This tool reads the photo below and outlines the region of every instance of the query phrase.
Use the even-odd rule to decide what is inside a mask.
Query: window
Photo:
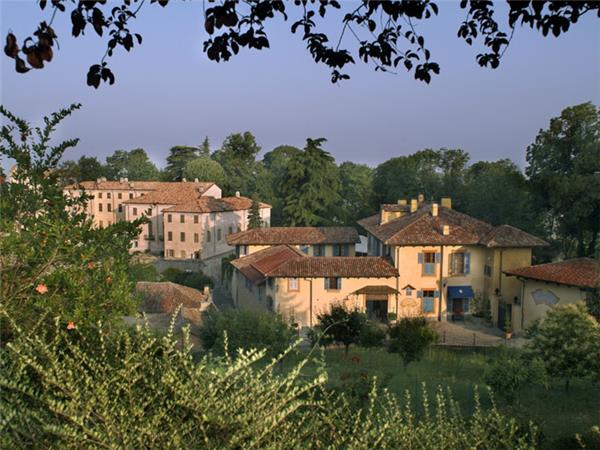
[[[168,223],[172,223],[172,216],[173,215],[169,214],[167,216],[167,221]]]
[[[101,212],[103,211],[103,205],[104,204],[100,203],[98,205],[98,211]]]
[[[233,228],[234,227],[230,226],[228,228],[228,234],[232,234],[233,232]]]
[[[185,242],[185,232],[181,232],[180,235],[180,240],[181,242]]]
[[[322,245],[314,245],[313,248],[313,256],[318,257],[324,256],[325,252],[324,246]]]
[[[423,290],[422,293],[423,301],[422,306],[423,304],[422,309],[424,313],[430,313],[434,312],[434,308],[436,293],[436,291],[432,290]]]
[[[340,290],[341,288],[341,278],[337,277],[331,277],[329,278],[325,278],[324,283],[326,291],[327,290]]]
[[[194,215],[194,223],[197,224],[199,223],[199,217],[198,215]]]
[[[154,223],[150,222],[148,224],[148,230],[149,238],[152,239],[153,239],[153,224]]]
[[[98,197],[100,200],[103,196],[103,193],[101,192],[98,193]]]
[[[122,199],[122,193],[118,193],[118,199]]]
[[[439,263],[440,254],[433,251],[420,252],[418,256],[418,261],[422,266],[422,274],[428,276],[435,275],[436,269],[436,264]]]
[[[180,223],[185,223],[185,215],[181,214],[180,217]]]
[[[412,289],[411,287],[407,287],[405,291],[405,294],[408,296],[412,296]]]
[[[459,252],[450,254],[450,274],[470,274],[470,254],[466,252]]]
[[[151,207],[146,210],[146,215],[151,216],[152,212],[152,208]]]
[[[107,199],[111,199],[111,194],[109,191],[107,194]]]
[[[167,251],[167,255],[170,257],[174,257],[174,250],[172,249],[168,249]]]
[[[335,244],[333,247],[333,256],[348,256],[349,252],[348,245],[346,244]]]
[[[297,291],[299,290],[298,285],[298,278],[288,278],[288,291]]]
[[[206,238],[207,242],[211,242],[211,233],[208,229],[206,233]]]
[[[118,212],[122,212],[123,208],[122,209],[122,204],[118,204]]]
[[[101,219],[99,222],[99,227],[102,228],[103,226],[103,222]]]
[[[129,199],[133,199],[133,193],[129,193]]]
[[[307,245],[302,245],[301,244],[300,249],[303,253],[308,255],[309,251],[309,246]]]
[[[236,245],[236,250],[238,257],[247,255],[248,251],[248,246],[246,245],[238,245],[237,247]]]
[[[184,260],[187,256],[185,251],[183,249],[180,253],[181,258],[184,258]]]
[[[241,225],[237,225],[237,232],[239,233],[241,230]]]
[[[222,237],[222,231],[219,227],[217,230],[217,240],[220,241]]]
[[[138,246],[138,241],[137,240],[133,242],[134,248],[137,248]]]
[[[134,207],[133,210],[133,215],[136,216],[137,216],[137,207]]]
[[[194,243],[198,243],[199,241],[199,235],[198,233],[194,233]]]
[[[252,285],[251,281],[247,278],[245,278],[245,285],[246,289],[251,290],[252,290]]]
[[[484,275],[487,277],[491,277],[492,275],[492,270],[490,265],[486,264],[484,267]]]
[[[170,230],[167,235],[167,239],[168,241],[172,241],[172,233]]]
[[[107,205],[107,211],[110,212],[112,211],[112,206],[109,202]]]

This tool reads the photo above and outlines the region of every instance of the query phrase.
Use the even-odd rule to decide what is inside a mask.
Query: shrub
[[[492,320],[491,311],[491,304],[490,299],[488,295],[483,293],[478,293],[473,300],[473,305],[472,312],[473,316],[479,317],[488,320]]]
[[[346,356],[348,354],[350,345],[358,343],[360,339],[361,332],[367,320],[366,315],[357,309],[351,310],[341,304],[331,305],[330,311],[325,313],[321,313],[317,315],[318,324],[317,328],[321,333],[320,341],[322,345],[327,345],[333,343],[344,344]]]
[[[596,377],[600,376],[600,324],[588,312],[584,303],[573,305],[558,306],[548,311],[545,319],[538,329],[528,348],[529,355],[544,362],[547,371],[550,376],[564,378],[566,390],[568,389],[571,378]]]
[[[179,269],[175,268],[167,268],[161,273],[161,277],[166,281],[175,282],[175,279],[183,273],[183,271]]]
[[[152,263],[134,263],[129,265],[129,273],[131,278],[133,282],[144,281],[154,282],[155,281],[159,281],[160,277],[156,269]]]
[[[518,397],[522,388],[528,385],[538,384],[543,385],[547,385],[547,378],[544,365],[540,360],[536,359],[531,360],[524,355],[515,351],[511,353],[505,352],[498,358],[494,359],[491,365],[486,371],[484,378],[485,382],[491,387],[495,394],[503,398],[511,404]]]
[[[161,275],[164,280],[179,284],[199,290],[203,290],[205,286],[213,287],[214,283],[212,279],[201,272],[183,271],[176,268],[168,268],[163,271]]]
[[[390,352],[399,354],[405,366],[411,362],[420,360],[428,346],[437,341],[438,337],[437,333],[430,327],[427,321],[424,317],[406,317],[401,319],[395,324],[390,327],[390,345],[388,349]]]
[[[313,376],[305,370],[306,359],[284,373],[274,364],[263,364],[264,352],[242,352],[236,359],[204,357],[195,364],[186,341],[181,347],[170,334],[159,339],[143,326],[128,333],[108,334],[103,329],[66,330],[61,326],[50,339],[36,334],[22,335],[0,351],[0,393],[0,448],[190,448],[221,449],[257,448],[282,449],[328,449],[417,448],[425,450],[478,448],[524,450],[537,448],[537,432],[534,426],[523,427],[513,418],[504,415],[493,407],[484,411],[477,402],[472,414],[463,418],[459,406],[448,394],[438,391],[432,400],[426,389],[417,410],[408,394],[402,401],[372,384],[370,390],[360,392],[370,400],[354,407],[343,392],[331,392],[325,388],[326,376],[322,371]]]
[[[529,339],[533,338],[538,334],[541,323],[541,320],[538,318],[531,322],[525,330],[525,337]]]
[[[264,350],[271,356],[276,356],[280,354],[293,343],[297,336],[297,331],[287,323],[284,318],[280,315],[264,311],[240,309],[230,309],[222,311],[212,310],[203,315],[203,320],[200,330],[200,336],[205,349],[221,355],[225,353],[226,347],[229,354],[234,356],[238,349],[257,349]]]
[[[378,347],[382,346],[384,341],[386,337],[386,327],[382,324],[369,320],[367,320],[363,325],[360,332],[359,339],[359,345],[363,347]]]

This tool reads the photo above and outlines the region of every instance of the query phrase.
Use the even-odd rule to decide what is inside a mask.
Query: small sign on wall
[[[552,307],[556,305],[560,299],[552,291],[544,289],[537,289],[532,291],[531,295],[536,305],[541,305],[543,304]]]

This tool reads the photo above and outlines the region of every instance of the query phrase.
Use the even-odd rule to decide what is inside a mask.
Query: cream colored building
[[[233,261],[234,269],[231,288],[235,306],[243,308],[265,309],[278,312],[302,327],[316,325],[318,314],[328,311],[333,304],[343,304],[351,308],[355,307],[383,320],[387,320],[389,312],[394,312],[398,306],[398,271],[381,257],[309,257],[293,246],[278,245],[263,249]]]
[[[249,255],[257,251],[276,245],[291,245],[309,256],[321,257],[328,256],[355,256],[355,245],[360,242],[358,233],[354,227],[272,227],[251,229],[233,234],[227,237],[228,244],[236,247],[236,253],[238,257]]]
[[[427,317],[438,320],[459,319],[470,313],[474,296],[486,296],[491,300],[492,321],[501,328],[509,318],[513,324],[519,324],[521,315],[520,306],[516,300],[522,287],[518,281],[505,275],[504,270],[531,265],[532,247],[547,245],[544,241],[523,231],[508,225],[494,226],[452,209],[451,200],[443,197],[441,204],[428,202],[421,196],[410,201],[401,200],[396,204],[383,204],[379,213],[358,222],[368,233],[368,255],[387,257],[399,272],[399,315],[407,314],[414,309],[419,310]]]
[[[222,197],[221,189],[213,182],[185,181],[180,182],[128,181],[125,177],[118,181],[107,181],[104,177],[94,181],[87,181],[66,187],[65,192],[69,195],[79,195],[84,191],[91,197],[87,204],[87,213],[93,220],[95,226],[105,227],[122,220],[132,221],[145,216],[149,221],[142,225],[139,236],[132,243],[131,252],[147,252],[164,255],[165,259],[200,259],[204,260],[232,253],[234,248],[226,244],[226,235],[245,230],[248,225],[248,218],[252,200],[238,194],[232,197]],[[270,223],[270,205],[260,203],[259,208],[262,224],[267,227]]]
[[[506,271],[506,275],[514,277],[521,282],[521,291],[518,297],[518,301],[522,306],[522,311],[520,328],[524,330],[533,322],[537,320],[543,320],[548,311],[557,306],[577,303],[588,299],[598,285],[600,270],[600,263],[590,257],[513,269]]]

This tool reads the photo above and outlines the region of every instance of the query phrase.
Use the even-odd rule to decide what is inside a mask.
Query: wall
[[[248,251],[247,255],[251,254],[264,249],[272,246],[270,245],[248,245]],[[324,244],[325,250],[325,254],[322,256],[333,256],[333,244]],[[355,256],[355,244],[347,244],[349,249],[348,256]],[[307,245],[308,249],[308,256],[314,256],[314,245]],[[296,248],[299,249],[303,246],[299,245],[292,245]]]
[[[524,280],[521,282],[523,286],[523,295],[521,299],[523,307],[522,328],[524,330],[535,320],[539,319],[543,320],[547,312],[552,308],[558,306],[577,303],[586,299],[586,295],[584,291],[579,288],[531,280]],[[537,290],[549,291],[557,297],[558,301],[553,307],[546,304],[536,304],[533,298],[532,293]]]

